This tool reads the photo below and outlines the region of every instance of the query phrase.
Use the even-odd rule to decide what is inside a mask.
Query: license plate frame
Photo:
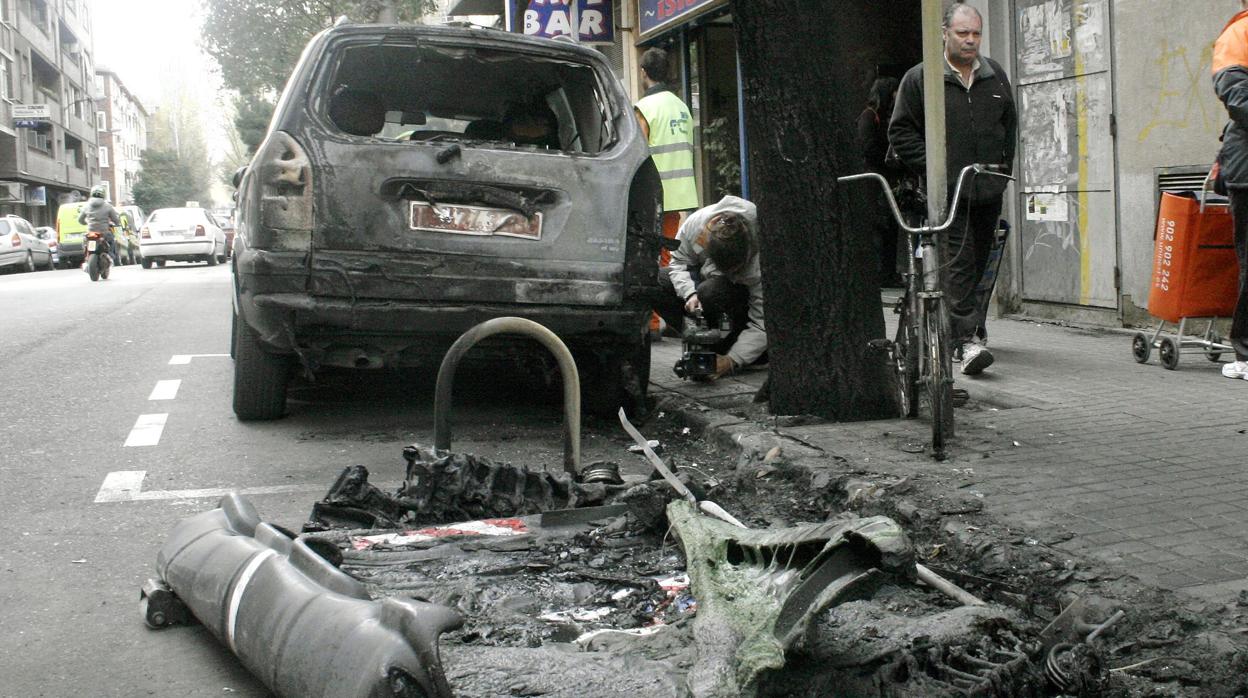
[[[435,204],[425,201],[414,200],[409,202],[409,229],[416,231],[483,237],[499,236],[541,241],[544,215],[539,211],[529,218],[519,211],[489,207],[459,204]]]
[[[96,251],[97,247],[97,240],[92,239],[87,242],[87,252],[92,253]]]

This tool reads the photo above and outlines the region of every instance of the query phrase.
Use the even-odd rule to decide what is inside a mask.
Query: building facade
[[[97,103],[96,121],[100,183],[105,186],[111,201],[120,204],[134,204],[133,187],[140,169],[140,155],[146,147],[148,113],[136,96],[128,90],[117,74],[106,68],[98,68],[95,75],[95,88],[101,97]]]
[[[98,175],[94,100],[92,96],[94,61],[89,2],[85,0],[0,0],[0,212],[21,215],[37,225],[53,225],[58,204],[83,198]]]

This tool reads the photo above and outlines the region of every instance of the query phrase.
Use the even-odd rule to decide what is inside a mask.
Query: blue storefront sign
[[[570,0],[526,0],[513,0],[525,7],[522,17],[522,30],[525,35],[550,38],[571,36]],[[612,0],[578,0],[579,42],[589,44],[610,44],[614,42],[614,29]]]
[[[639,21],[638,26],[641,39],[647,39],[690,20],[695,17],[713,9],[726,5],[728,0],[638,0]]]

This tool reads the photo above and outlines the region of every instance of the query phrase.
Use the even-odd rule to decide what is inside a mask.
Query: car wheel
[[[647,395],[650,372],[650,339],[648,333],[637,341],[620,349],[585,352],[578,355],[578,370],[580,374],[583,411],[605,418],[614,418],[621,406],[631,418],[643,417],[648,411]]]
[[[160,268],[164,268],[166,266],[167,260],[163,259],[157,259],[155,262],[156,266]]]
[[[211,267],[212,266],[216,266],[218,262],[215,244],[207,257],[207,265]]]
[[[25,260],[24,265],[23,271],[28,272],[32,272],[36,271],[36,267],[34,263],[33,254],[29,251],[27,251]]]
[[[141,264],[142,268],[147,269],[151,269],[153,260],[149,258],[145,257],[141,259]]]
[[[270,354],[262,348],[255,333],[245,321],[240,318],[234,323],[235,347],[233,408],[237,418],[244,421],[277,419],[284,415],[286,406],[286,390],[292,363],[290,357]]]
[[[47,264],[45,270],[51,271],[55,270],[57,265],[56,261],[51,254],[49,254]]]

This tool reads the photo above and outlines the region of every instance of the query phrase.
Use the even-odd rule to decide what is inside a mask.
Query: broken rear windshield
[[[328,84],[327,116],[332,124],[347,134],[397,141],[461,141],[497,147],[534,149],[595,154],[610,146],[613,137],[607,102],[591,65],[513,51],[473,47],[435,47],[387,43],[383,45],[348,45],[333,54],[335,62]]]

